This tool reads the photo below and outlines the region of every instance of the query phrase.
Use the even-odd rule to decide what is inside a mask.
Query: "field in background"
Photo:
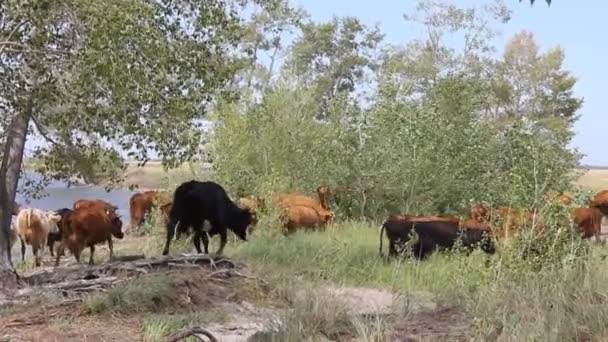
[[[598,190],[596,191],[608,189],[608,168],[604,169],[605,168],[598,168],[596,169],[591,169],[586,172],[583,176],[579,178],[577,184],[586,189],[591,190]]]
[[[167,188],[169,184],[178,184],[182,181],[193,179],[206,178],[204,174],[209,174],[209,169],[202,169],[197,165],[184,164],[177,168],[165,171],[159,161],[150,161],[143,167],[137,167],[136,162],[129,162],[127,171],[125,175],[125,184],[138,184],[140,188],[145,189]],[[580,186],[585,190],[592,190],[596,191],[608,189],[608,168],[593,167],[586,171],[578,180],[576,185]]]
[[[132,340],[157,341],[188,326],[202,325],[223,336],[245,336],[261,330],[277,330],[273,337],[277,341],[303,341],[312,336],[320,338],[312,340],[358,341],[497,340],[606,340],[608,333],[607,271],[605,267],[606,247],[583,241],[583,246],[591,245],[591,252],[578,261],[576,252],[556,265],[539,271],[523,263],[521,256],[511,255],[514,251],[500,252],[489,258],[478,250],[468,256],[439,252],[423,262],[412,260],[394,260],[390,262],[379,256],[379,223],[366,221],[345,221],[330,225],[324,232],[301,232],[287,237],[277,234],[278,223],[262,219],[247,242],[240,241],[231,234],[224,254],[244,264],[244,280],[230,277],[211,280],[211,275],[222,271],[205,272],[189,269],[146,275],[124,285],[84,297],[84,302],[72,304],[48,323],[37,323],[18,331],[19,335],[37,332],[61,340],[67,336],[95,336],[103,340]],[[149,162],[142,168],[131,162],[125,175],[126,184],[137,184],[140,189],[170,188],[189,179],[207,180],[210,172],[187,164],[167,171],[157,162]],[[114,242],[116,256],[144,254],[147,258],[160,256],[164,242],[165,229],[157,212],[140,232]],[[588,190],[608,189],[608,169],[590,169],[578,180],[577,185]],[[194,252],[191,239],[172,242],[171,255]],[[96,247],[95,262],[99,264],[108,262],[108,248],[103,244]],[[35,271],[29,248],[24,262],[17,261],[19,272]],[[216,252],[219,238],[211,239],[210,252]],[[53,263],[46,251],[43,264],[50,267]],[[123,334],[108,328],[121,323]],[[81,262],[87,263],[89,250],[84,250]],[[69,255],[62,259],[68,264],[73,264],[73,257]],[[387,238],[383,242],[383,254],[387,253]],[[251,341],[272,341],[268,338]]]

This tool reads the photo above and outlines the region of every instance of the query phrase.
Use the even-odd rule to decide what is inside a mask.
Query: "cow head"
[[[58,224],[61,220],[62,216],[53,212],[46,212],[46,217],[48,221],[49,225],[49,233],[59,233],[59,229]]]
[[[124,233],[122,231],[122,221],[118,215],[116,214],[115,210],[106,209],[106,213],[107,214],[111,222],[112,230],[112,235],[119,239],[121,239],[124,237]]]
[[[243,241],[247,241],[247,231],[249,226],[253,221],[253,215],[249,209],[243,209],[236,207],[235,212],[233,217],[233,221],[230,227],[237,236]]]

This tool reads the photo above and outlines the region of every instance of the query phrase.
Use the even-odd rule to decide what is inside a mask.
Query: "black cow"
[[[217,254],[221,255],[227,242],[227,229],[231,230],[242,240],[247,241],[247,227],[252,223],[252,215],[249,210],[238,207],[228,196],[226,192],[219,184],[210,181],[202,182],[193,180],[182,184],[175,190],[173,203],[167,225],[167,237],[163,255],[168,255],[171,240],[176,234],[176,226],[179,233],[187,233],[190,226],[194,234],[193,243],[198,253],[202,253],[199,241],[202,239],[205,253],[208,254],[209,236],[220,234],[221,242]],[[203,225],[205,220],[209,221],[211,228],[208,233],[203,230]]]
[[[384,229],[389,240],[389,257],[398,255],[397,245],[402,245],[408,242],[412,237],[414,231],[418,236],[418,240],[411,246],[413,254],[419,259],[424,259],[436,249],[448,249],[454,247],[456,241],[460,238],[462,242],[462,246],[470,250],[478,246],[486,253],[491,254],[495,253],[495,246],[492,240],[486,236],[486,232],[481,230],[463,229],[451,222],[434,221],[428,222],[415,222],[400,218],[389,218],[383,224],[380,233],[380,253],[382,253],[382,236]]]
[[[67,208],[63,208],[55,211],[55,213],[61,216],[61,220],[57,224],[59,231],[56,233],[48,233],[47,244],[49,248],[51,256],[54,256],[54,243],[62,240],[62,235],[64,231],[64,227],[67,223],[66,221],[67,217],[72,211],[72,209]]]

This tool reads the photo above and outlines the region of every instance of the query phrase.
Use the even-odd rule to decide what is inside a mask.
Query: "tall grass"
[[[486,258],[484,254],[477,252],[466,258],[449,255],[434,254],[424,262],[409,260],[400,260],[393,262],[388,262],[378,254],[379,235],[379,224],[349,222],[329,226],[325,232],[298,232],[286,238],[282,237],[254,236],[249,242],[240,244],[236,252],[237,257],[253,263],[262,264],[268,267],[290,270],[313,280],[329,280],[339,284],[391,288],[402,291],[411,290],[426,290],[439,294],[444,292],[448,295],[453,292],[445,290],[454,285],[454,279],[463,272],[467,272],[467,277],[461,285],[465,287],[475,287],[491,274],[484,266]],[[387,254],[387,244],[384,240],[384,254]]]
[[[325,232],[300,232],[285,238],[261,234],[238,246],[235,255],[254,265],[260,265],[286,277],[300,276],[312,282],[328,281],[341,285],[380,287],[392,289],[397,292],[430,291],[438,300],[462,306],[471,322],[470,337],[485,340],[496,338],[511,340],[577,340],[592,337],[599,340],[608,337],[608,287],[608,272],[604,266],[605,251],[597,247],[583,253],[589,242],[573,239],[554,252],[563,255],[561,259],[553,259],[549,252],[544,265],[534,258],[522,256],[523,244],[515,244],[490,257],[478,251],[466,256],[455,253],[436,253],[423,262],[408,259],[387,261],[378,255],[379,224],[349,222],[330,226]],[[385,240],[384,254],[387,249]]]

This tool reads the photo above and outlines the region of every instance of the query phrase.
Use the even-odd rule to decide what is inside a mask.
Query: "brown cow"
[[[57,224],[61,219],[61,216],[49,211],[45,211],[33,208],[28,208],[26,209],[20,210],[15,222],[16,232],[21,242],[21,248],[22,260],[26,259],[25,258],[26,243],[32,246],[32,251],[35,258],[35,265],[40,266],[41,257],[37,254],[39,250],[44,251],[44,248],[47,243],[48,235],[50,233],[57,233],[59,230]]]
[[[572,211],[573,216],[573,220],[577,228],[582,234],[584,238],[589,238],[595,236],[597,241],[601,240],[600,239],[601,229],[601,224],[602,214],[599,209],[595,208],[573,208]]]
[[[495,231],[496,238],[503,240],[508,240],[519,235],[519,233],[523,227],[528,227],[533,226],[533,229],[535,238],[539,238],[542,234],[543,230],[543,221],[536,209],[532,211],[523,208],[503,207],[505,206],[494,209],[490,212],[489,217],[492,222],[496,222],[497,229]]]
[[[172,206],[172,202],[168,202],[170,203],[163,204],[161,207],[161,211],[165,226],[169,221],[169,217]]]
[[[333,222],[335,215],[329,210],[324,208],[322,204],[318,201],[308,196],[290,193],[286,194],[280,194],[271,196],[271,199],[274,204],[286,210],[291,207],[296,206],[301,206],[308,207],[314,209],[317,213],[318,217],[323,218],[327,218],[326,222]],[[286,212],[286,215],[289,216],[289,213]],[[321,195],[321,201],[323,198]]]
[[[560,203],[564,205],[571,205],[574,199],[570,196],[562,193],[558,194],[545,194],[544,198],[546,202],[555,202]]]
[[[332,213],[322,208],[314,208],[310,206],[296,204],[292,205],[288,205],[285,209],[284,216],[284,225],[287,233],[291,233],[301,227],[306,228],[315,228],[323,226],[333,218]]]
[[[150,213],[160,199],[160,193],[157,191],[144,191],[146,192],[133,194],[129,200],[130,222],[129,229],[135,229],[144,224],[145,216]]]
[[[109,260],[113,260],[113,248],[112,235],[121,240],[124,236],[122,229],[122,220],[113,211],[93,206],[76,209],[68,215],[67,222],[68,220],[67,228],[63,233],[62,240],[57,250],[56,257],[55,266],[59,266],[60,257],[63,255],[65,246],[69,249],[79,264],[82,250],[86,247],[90,247],[90,255],[89,264],[93,266],[95,245],[107,241],[110,252]]]
[[[488,222],[490,219],[490,215],[491,209],[488,205],[480,203],[481,204],[476,204],[472,206],[471,207],[469,211],[469,218],[481,223],[484,222]]]
[[[329,203],[328,199],[331,195],[331,193],[329,187],[324,185],[319,185],[316,190],[318,195],[319,201],[319,203],[324,210],[330,211]]]
[[[112,212],[115,214],[118,209],[117,207],[106,201],[97,199],[93,200],[83,199],[81,199],[74,202],[73,207],[74,210],[82,208],[90,208],[95,207]]]
[[[608,216],[608,190],[599,191],[596,195],[591,198],[589,205],[590,207],[599,209],[602,213],[603,215]]]

